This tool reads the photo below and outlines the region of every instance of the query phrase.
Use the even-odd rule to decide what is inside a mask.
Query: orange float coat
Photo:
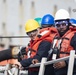
[[[40,43],[44,40],[46,40],[52,43],[53,40],[55,36],[59,36],[58,31],[53,27],[49,27],[51,28],[44,28],[40,30],[40,34],[36,37],[34,41],[32,43],[32,40],[31,40],[29,45],[27,49],[26,48],[27,54],[27,58],[33,58],[36,54]]]
[[[60,58],[63,57],[68,56],[69,55],[71,50],[74,50],[72,46],[70,44],[72,38],[76,32],[76,29],[71,28],[71,29],[66,32],[60,39],[62,39],[60,47]],[[57,42],[58,44],[58,41]]]

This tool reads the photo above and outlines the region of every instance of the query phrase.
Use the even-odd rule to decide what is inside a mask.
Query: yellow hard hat
[[[31,19],[27,21],[25,25],[25,31],[28,32],[32,31],[40,27],[40,26],[37,21],[33,20],[35,19]]]

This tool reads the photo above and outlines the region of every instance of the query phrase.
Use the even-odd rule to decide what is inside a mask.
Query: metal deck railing
[[[75,50],[71,50],[70,52],[70,56],[64,57],[65,58],[60,58],[55,60],[47,61],[47,58],[42,58],[42,59],[41,63],[38,63],[34,65],[32,64],[28,67],[36,67],[40,66],[39,73],[38,75],[44,75],[45,68],[46,66],[44,65],[47,65],[55,63],[60,61],[69,59],[68,68],[67,75],[73,75],[73,71],[74,61],[75,57],[76,59]],[[4,72],[5,70],[4,75],[19,75],[19,69],[17,68],[16,67],[14,72],[15,72],[14,74],[11,70],[10,72],[10,65],[5,65],[7,66],[3,67]],[[2,68],[1,67],[1,69],[2,69]],[[1,70],[0,69],[0,71],[1,71]],[[25,73],[25,75],[26,75],[26,74]]]

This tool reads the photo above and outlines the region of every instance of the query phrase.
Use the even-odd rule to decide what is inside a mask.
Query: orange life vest
[[[0,66],[3,66],[11,62],[9,61],[11,60],[5,60],[0,62]],[[5,49],[1,49],[0,51],[4,50]]]
[[[0,62],[0,66],[2,66],[8,64],[8,60],[5,60]]]
[[[48,28],[43,28],[45,29],[41,29],[40,33],[35,39],[33,43],[31,40],[30,44],[27,49],[28,52],[27,53],[28,58],[31,57],[32,58],[36,55],[39,45],[43,40],[48,40],[46,41],[52,42],[54,38],[54,37],[58,35],[58,31],[54,30],[56,29],[50,28],[52,29]]]
[[[18,63],[18,59],[10,59],[10,60],[9,64],[18,65],[19,67],[20,63],[19,61]]]
[[[70,44],[71,40],[74,35],[75,32],[76,34],[76,30],[74,29],[75,30],[71,29],[67,31],[65,35],[61,37],[62,40],[60,50],[60,58],[63,57],[68,56],[69,55],[71,50],[74,50],[72,46]],[[58,41],[57,40],[57,42],[58,42]]]
[[[20,64],[17,59],[8,59],[10,60],[5,60],[0,62],[0,66],[4,66],[8,64],[11,64],[16,65],[14,64],[20,65]]]

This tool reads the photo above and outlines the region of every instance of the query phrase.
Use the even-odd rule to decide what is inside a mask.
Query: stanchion
[[[74,63],[75,51],[76,50],[72,50],[70,53],[70,55],[69,62],[67,75],[73,75],[73,71]]]
[[[44,62],[48,61],[47,60],[47,58],[42,58],[41,65],[40,64],[39,74],[37,75],[44,75],[45,67]]]

